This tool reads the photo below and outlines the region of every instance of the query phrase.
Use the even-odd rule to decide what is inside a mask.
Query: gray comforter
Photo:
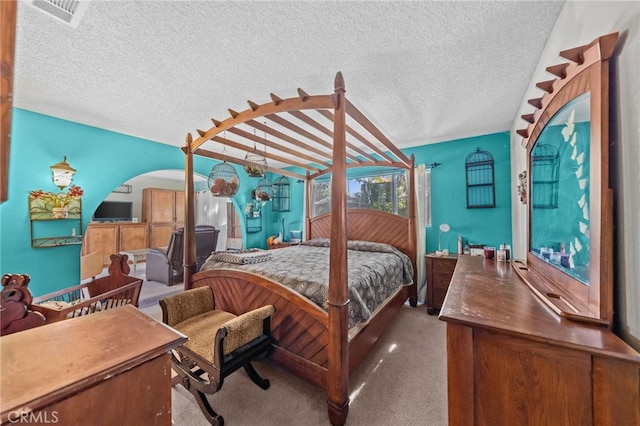
[[[376,307],[396,291],[399,286],[412,283],[413,269],[410,258],[391,245],[361,241],[348,241],[349,315],[349,328],[357,323],[367,321]],[[327,306],[329,267],[329,239],[317,239],[305,242],[300,245],[269,251],[270,259],[257,263],[240,265],[217,260],[215,254],[208,259],[202,269],[230,268],[248,271],[267,277],[292,289],[308,298],[326,310]]]

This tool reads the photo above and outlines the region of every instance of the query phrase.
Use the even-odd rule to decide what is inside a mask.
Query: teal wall
[[[179,148],[80,124],[16,108],[13,112],[12,136],[9,177],[9,199],[0,205],[0,273],[28,273],[31,277],[30,290],[37,296],[79,283],[79,261],[81,245],[33,249],[30,243],[30,225],[28,211],[28,194],[30,190],[42,189],[49,191],[57,191],[52,181],[49,166],[58,162],[66,155],[68,163],[77,170],[73,182],[84,189],[83,204],[83,229],[85,229],[95,208],[115,187],[138,175],[157,170],[184,169],[184,155]],[[443,247],[455,252],[457,234],[472,242],[497,245],[503,242],[511,243],[509,136],[507,132],[405,149],[406,154],[416,154],[416,164],[439,162],[444,163],[432,171],[433,220],[434,226],[427,229],[426,251],[434,251],[437,247],[437,226],[444,222],[451,224],[451,231],[443,237]],[[496,162],[496,209],[466,209],[464,163],[466,155],[477,147],[491,152]],[[266,238],[281,231],[281,218],[285,218],[285,236],[292,229],[303,229],[303,204],[304,184],[291,179],[291,212],[273,213],[269,202],[263,207],[262,232],[246,234],[245,246],[266,248]],[[239,193],[232,199],[240,214],[250,199],[251,190],[257,183],[258,178],[247,178],[241,167],[236,167],[241,181]],[[215,161],[195,156],[194,172],[208,176]]]
[[[185,157],[179,148],[75,123],[16,108],[13,113],[9,176],[9,199],[0,205],[0,273],[28,273],[31,277],[30,289],[36,296],[79,283],[79,261],[81,245],[74,245],[36,249],[31,247],[28,207],[28,193],[32,190],[58,191],[51,179],[50,166],[60,161],[66,154],[68,163],[77,170],[73,182],[84,189],[83,204],[83,230],[87,225],[93,212],[101,201],[117,186],[138,175],[157,170],[174,169],[183,170]],[[205,158],[195,157],[193,170],[207,177],[215,162]],[[244,194],[250,193],[245,184],[242,180],[240,192]],[[72,224],[68,230],[70,236]]]
[[[446,222],[452,229],[442,236],[442,248],[454,253],[457,249],[457,237],[461,236],[471,244],[481,244],[498,247],[502,242],[511,245],[511,200],[510,161],[510,138],[508,132],[492,134],[426,145],[403,150],[408,155],[415,154],[416,165],[438,162],[443,164],[431,170],[432,198],[432,226],[426,229],[426,252],[436,251],[438,247],[439,225]],[[466,190],[465,161],[468,154],[473,152],[478,148],[491,153],[494,159],[496,208],[466,209]]]
[[[457,249],[457,239],[459,235],[471,244],[481,244],[498,247],[501,243],[512,244],[511,224],[510,138],[508,132],[492,134],[426,145],[402,150],[407,155],[415,155],[415,165],[438,162],[443,164],[432,170],[432,226],[426,229],[426,252],[437,251],[440,223],[448,223],[452,229],[442,237],[442,248],[455,253]],[[496,208],[466,209],[466,188],[465,161],[468,154],[473,152],[478,148],[491,153],[494,158]],[[297,184],[291,178],[292,198],[292,212],[279,215],[286,217],[285,224],[299,219],[302,228],[304,184]],[[281,223],[270,210],[269,204],[265,208],[265,222],[273,222],[271,228],[267,227],[267,236],[260,235],[260,238],[280,233]],[[265,243],[257,239],[248,238],[259,248]],[[286,225],[286,234],[291,230]]]
[[[263,228],[264,232],[260,234],[247,234],[248,247],[257,247],[266,248],[266,239],[270,236],[275,236],[282,232],[282,221],[284,218],[284,237],[287,242],[289,238],[289,232],[292,230],[304,230],[303,202],[305,186],[303,182],[297,182],[297,179],[289,177],[291,198],[290,203],[291,208],[289,212],[272,212],[272,203],[266,203],[263,209],[264,214],[263,221]],[[280,175],[269,174],[269,178],[272,182],[282,176]],[[253,245],[248,244],[253,241]]]

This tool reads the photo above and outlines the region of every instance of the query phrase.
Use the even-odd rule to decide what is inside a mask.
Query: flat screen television
[[[133,202],[115,201],[103,201],[98,207],[94,213],[92,221],[104,222],[132,221]]]

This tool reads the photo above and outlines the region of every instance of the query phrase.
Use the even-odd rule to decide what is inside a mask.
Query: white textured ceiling
[[[211,127],[211,118],[222,120],[228,117],[227,107],[239,111],[247,109],[246,99],[260,104],[270,101],[269,92],[284,98],[296,96],[298,86],[310,94],[332,93],[335,73],[342,70],[349,99],[396,144],[403,147],[509,130],[563,2],[498,2],[316,1],[294,2],[171,1],[91,1],[77,30],[21,2],[18,11],[14,106],[166,144],[183,146],[186,134]]]

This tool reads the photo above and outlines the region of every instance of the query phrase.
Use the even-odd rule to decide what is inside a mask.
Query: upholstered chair
[[[184,230],[181,228],[172,233],[167,248],[150,248],[146,260],[146,280],[158,281],[168,285],[173,285],[182,281],[183,273],[183,244]]]
[[[215,228],[215,226],[207,225],[196,225],[195,230],[196,249],[197,267],[196,271],[199,271],[206,260],[212,252],[216,251],[218,240],[220,230]]]
[[[215,297],[211,288],[206,286],[184,291],[160,300],[164,323],[187,336],[189,341],[172,351],[172,363],[177,376],[173,379],[172,384],[181,384],[194,395],[202,412],[211,424],[220,426],[224,424],[223,417],[215,412],[207,399],[206,394],[213,394],[221,389],[225,377],[243,367],[253,382],[266,391],[270,384],[269,380],[261,377],[252,366],[251,361],[265,356],[270,349],[273,341],[270,328],[270,319],[276,309],[271,305],[264,306],[238,316],[231,313],[215,309]]]
[[[146,263],[146,279],[161,282],[169,285],[173,285],[182,282],[183,274],[183,257],[184,229],[180,228],[172,233],[169,243],[166,249],[160,248],[151,248],[147,256]],[[198,272],[209,255],[216,250],[220,230],[210,225],[197,225],[195,228],[195,237],[197,269]]]

